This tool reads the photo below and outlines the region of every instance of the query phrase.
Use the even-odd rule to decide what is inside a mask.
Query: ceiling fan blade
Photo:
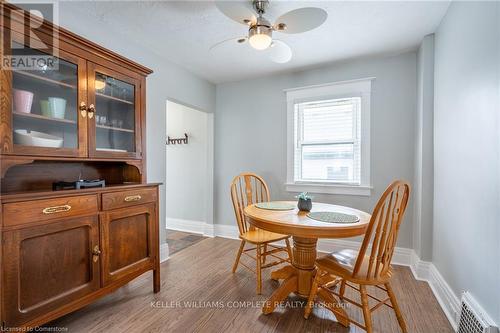
[[[246,0],[226,1],[222,0],[218,0],[214,2],[216,6],[225,16],[239,23],[247,25],[251,23],[255,23],[257,18],[256,14],[252,7],[251,1]]]
[[[249,38],[245,37],[237,37],[235,38],[230,38],[222,41],[215,44],[210,47],[209,52],[212,52],[218,49],[223,48],[227,46],[231,47],[234,46],[246,44]]]
[[[274,26],[275,30],[284,33],[292,34],[305,32],[316,28],[323,24],[326,20],[328,15],[326,11],[320,8],[310,7],[301,8],[290,11],[280,16],[276,21]]]
[[[273,40],[273,44],[268,49],[269,54],[269,58],[274,62],[279,63],[285,63],[290,61],[292,57],[292,51],[290,47],[284,42],[280,40]]]

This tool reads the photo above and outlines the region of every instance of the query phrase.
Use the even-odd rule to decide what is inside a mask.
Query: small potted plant
[[[303,192],[296,196],[296,197],[298,200],[298,209],[301,211],[305,211],[309,212],[312,208],[312,198],[314,198],[307,193],[309,192]]]

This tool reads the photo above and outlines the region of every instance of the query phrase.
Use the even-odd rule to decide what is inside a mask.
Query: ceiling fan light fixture
[[[272,41],[272,37],[266,34],[255,34],[250,36],[249,41],[250,44],[254,49],[259,50],[264,50],[268,48],[271,45]]]
[[[257,24],[250,27],[249,32],[249,42],[251,46],[255,49],[260,50],[265,50],[271,45],[272,41],[272,29],[270,23],[261,16],[257,20]]]
[[[248,29],[248,35],[244,37],[232,38],[216,44],[209,49],[211,50],[221,45],[225,45],[230,42],[234,44],[246,45],[238,49],[250,55],[253,49],[263,51],[262,54],[269,59],[276,63],[285,63],[290,61],[292,57],[292,51],[289,45],[282,40],[273,38],[274,31],[277,35],[284,34],[297,34],[309,31],[318,28],[326,21],[328,14],[324,9],[315,7],[304,7],[291,10],[276,18],[275,12],[271,13],[273,17],[273,24],[265,18],[270,0],[215,0],[217,8],[225,15],[238,23],[246,25]],[[253,11],[249,5],[253,5]],[[247,42],[251,46],[247,47]]]

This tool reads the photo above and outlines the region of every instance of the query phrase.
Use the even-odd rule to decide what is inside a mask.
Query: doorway
[[[167,134],[166,157],[166,182],[165,186],[166,192],[165,200],[166,200],[166,229],[200,234],[213,237],[213,129],[214,123],[212,114],[175,101],[168,100],[166,104],[166,124]]]

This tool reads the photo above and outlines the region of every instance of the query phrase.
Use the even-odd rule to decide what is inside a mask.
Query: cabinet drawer
[[[86,195],[84,196],[78,196],[58,198],[53,199],[37,200],[5,204],[3,207],[3,217],[5,226],[9,226],[20,225],[42,221],[70,217],[86,215],[96,215],[98,211],[97,195]]]
[[[102,210],[108,210],[136,205],[151,202],[156,202],[157,198],[157,194],[155,189],[139,189],[120,192],[106,193],[102,194]]]

